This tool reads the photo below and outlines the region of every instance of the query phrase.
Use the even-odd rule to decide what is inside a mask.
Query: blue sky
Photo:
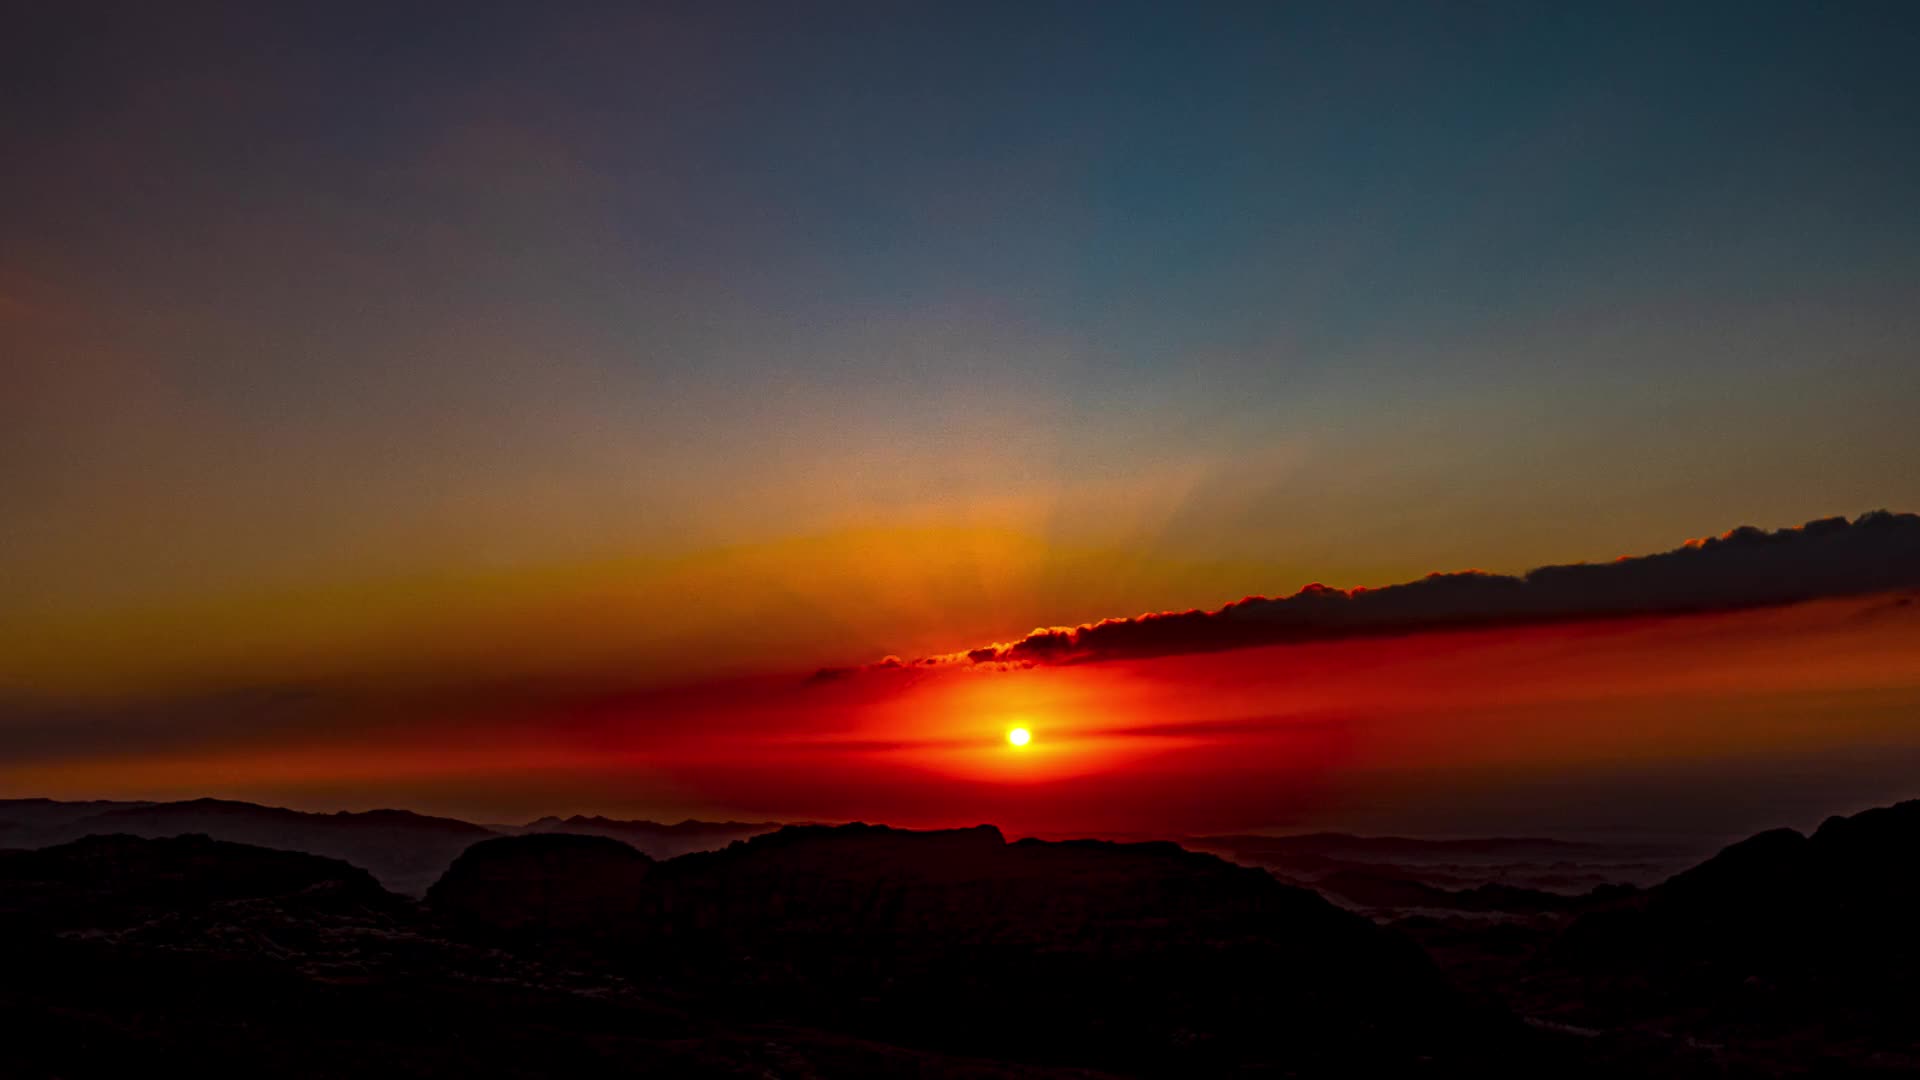
[[[1469,564],[1504,568],[1665,548],[1689,535],[1918,502],[1920,218],[1920,20],[1908,5],[1223,5],[1196,12],[1158,5],[476,5],[162,10],[138,4],[53,7],[27,14],[4,48],[0,186],[4,569],[19,637],[72,623],[76,656],[122,619],[186,621],[210,600],[270,610],[301,590],[384,589],[404,609],[410,582],[802,546],[812,561],[858,566],[875,529],[990,530],[1047,553],[988,577],[995,597],[958,637],[1328,582],[1366,585]],[[929,643],[929,614],[861,631],[859,644]],[[938,613],[981,584],[921,581]]]

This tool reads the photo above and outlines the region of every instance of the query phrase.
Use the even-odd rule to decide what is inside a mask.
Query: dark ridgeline
[[[1588,1059],[1614,1072],[1673,1076],[1920,1075],[1920,841],[1920,800],[1828,820],[1810,837],[1786,828],[1760,833],[1649,889],[1605,888],[1532,907],[1520,902],[1502,909],[1516,918],[1420,914],[1391,922],[1421,941],[1456,983],[1499,1000],[1537,1024],[1575,1033],[1589,1044]]]
[[[1589,1020],[1607,1025],[1662,1024],[1681,1016],[1706,1039],[1763,1054],[1804,1056],[1828,1046],[1885,1050],[1875,1060],[1882,1068],[1920,1073],[1920,799],[1825,821],[1810,837],[1787,828],[1759,834],[1659,886],[1638,902],[1606,907],[1576,920],[1557,945],[1560,962],[1591,986]]]
[[[558,836],[499,839],[475,845],[428,894],[428,905],[472,940],[525,946],[536,933],[547,954],[578,966],[605,966],[720,1001],[745,1017],[781,1018],[959,1054],[1172,1074],[1250,1063],[1325,1068],[1356,1062],[1404,1063],[1429,1055],[1464,1059],[1501,1024],[1463,1008],[1412,944],[1270,875],[1166,844],[1006,842],[992,826],[931,833],[851,825],[792,827],[717,852],[685,856],[641,870],[625,855]],[[623,896],[598,884],[613,876],[642,877],[643,884]],[[579,892],[595,899],[559,910],[546,897]],[[541,882],[503,897],[494,883],[503,878]],[[532,924],[532,909],[551,910],[552,921]]]
[[[63,802],[45,799],[0,800],[0,847],[44,847],[93,835],[122,834],[152,838],[200,834],[223,840],[312,853],[346,860],[371,871],[384,887],[413,896],[421,895],[461,852],[477,841],[497,835],[530,832],[564,832],[612,836],[658,859],[715,847],[779,827],[772,823],[708,822],[691,820],[669,825],[649,821],[576,817],[565,820],[547,817],[523,826],[487,825],[390,809],[361,812],[311,813],[238,801],[205,798],[178,802]]]
[[[1650,889],[1619,887],[1574,895],[1340,877],[1327,883],[1427,913],[1379,925],[1265,873],[1165,843],[1007,841],[993,828],[918,833],[865,825],[790,827],[718,850],[659,861],[607,837],[546,833],[486,838],[468,848],[420,902],[386,891],[365,871],[335,859],[198,838],[94,837],[41,850],[0,852],[0,1076],[117,1076],[138,1072],[269,1075],[1066,1076],[1120,1075],[1747,1076],[1907,1074],[1920,1065],[1919,801],[1829,821],[1810,837],[1783,830],[1754,837]]]
[[[44,800],[0,801],[0,819],[16,822],[16,829],[0,833],[0,845],[40,847],[90,835],[120,834],[155,838],[200,834],[227,841],[307,852],[345,860],[372,872],[386,887],[418,895],[466,847],[495,833],[485,827],[450,818],[433,817],[402,810],[377,810],[365,812],[311,813],[232,800],[200,799],[166,803],[61,803]]]
[[[993,828],[927,833],[849,826],[790,828],[718,851],[657,863],[607,838],[546,834],[486,839],[462,856],[422,904],[382,891],[364,872],[334,860],[200,839],[93,838],[46,850],[0,854],[0,919],[11,961],[0,976],[0,1011],[17,1029],[0,1044],[0,1075],[81,1076],[171,1069],[289,1075],[594,1075],[847,1076],[1198,1075],[1249,1065],[1325,1074],[1360,1068],[1492,1072],[1526,1040],[1513,1020],[1465,1005],[1411,942],[1262,873],[1164,844],[1005,842]]]

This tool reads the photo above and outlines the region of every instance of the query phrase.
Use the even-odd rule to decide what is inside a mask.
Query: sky
[[[1561,613],[1550,620],[980,670],[870,671],[823,686],[811,673],[1017,642],[1033,630],[1270,597],[1648,555],[1732,530],[1920,508],[1920,16],[1907,4],[1481,5],[314,5],[74,3],[14,12],[0,54],[0,795],[244,796],[313,808],[399,804],[481,816],[564,811],[1023,822],[1053,828],[1603,825],[1627,819],[1721,829],[1785,805],[1815,815],[1894,790],[1920,736],[1909,610],[1848,589],[1807,591],[1788,607]],[[1306,715],[1296,698],[1335,712],[1282,739],[1257,718]],[[1037,737],[1017,759],[995,740],[1020,715]],[[1593,674],[1585,627],[1604,636],[1610,674]]]

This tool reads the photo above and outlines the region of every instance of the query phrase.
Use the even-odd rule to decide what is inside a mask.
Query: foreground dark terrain
[[[614,837],[625,822],[504,831],[409,815],[338,815],[388,835],[388,862],[412,867],[447,836],[478,829],[421,899],[401,894],[347,860],[193,835],[90,834],[0,855],[0,1076],[93,1076],[163,1073],[282,1075],[1092,1076],[1097,1075],[1900,1075],[1920,1068],[1919,877],[1920,801],[1830,821],[1813,834],[1767,832],[1650,888],[1616,883],[1577,893],[1501,884],[1454,888],[1341,865],[1315,884],[1336,902],[1259,870],[1165,843],[1007,841],[993,828],[916,833],[862,825],[792,827],[661,861]],[[0,809],[16,837],[92,827],[101,807],[26,801]],[[245,804],[162,804],[160,817],[255,819]],[[299,814],[292,832],[353,828]],[[157,834],[154,806],[124,817]],[[1296,846],[1376,843],[1323,837]]]

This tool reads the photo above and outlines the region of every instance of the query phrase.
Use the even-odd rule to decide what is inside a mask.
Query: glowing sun
[[[1016,747],[1026,746],[1031,741],[1031,734],[1029,730],[1023,727],[1010,729],[1007,734],[1007,739],[1010,744]]]

